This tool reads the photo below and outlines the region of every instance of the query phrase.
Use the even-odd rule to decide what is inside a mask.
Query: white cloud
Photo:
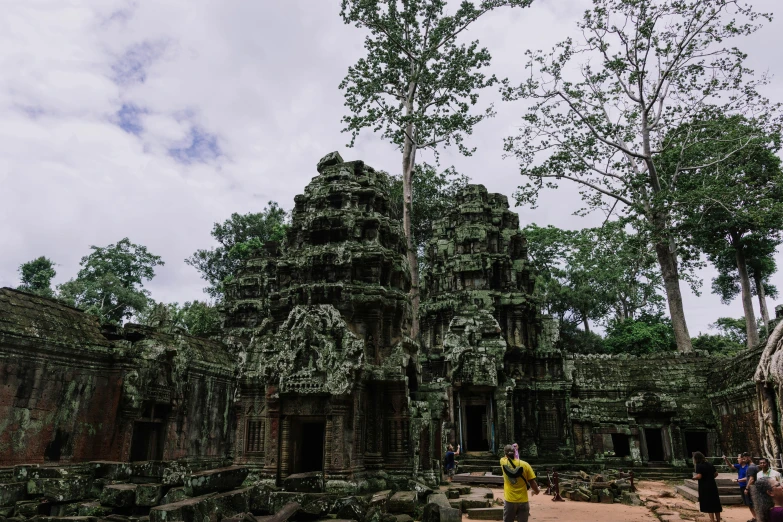
[[[127,236],[163,257],[166,263],[149,287],[156,299],[181,301],[203,297],[200,276],[182,260],[197,249],[211,246],[211,225],[235,212],[258,211],[271,199],[288,209],[315,173],[315,163],[325,153],[338,149],[346,159],[363,159],[375,167],[392,172],[399,170],[400,154],[371,134],[363,134],[352,151],[345,148],[350,136],[340,133],[343,101],[338,85],[348,68],[362,53],[362,33],[340,21],[338,0],[267,2],[72,0],[65,2],[33,0],[6,4],[0,22],[0,172],[0,286],[16,286],[18,264],[44,254],[59,262],[57,283],[72,277],[91,244],[106,245]],[[494,12],[478,23],[468,36],[479,39],[493,53],[493,69],[499,76],[520,76],[526,48],[547,48],[567,35],[586,4],[584,0],[537,1],[532,9]],[[511,196],[520,180],[514,160],[502,160],[502,138],[512,132],[522,112],[520,105],[501,105],[496,92],[487,92],[481,102],[495,101],[499,116],[480,125],[468,142],[479,150],[472,158],[462,158],[450,150],[442,159],[491,189]],[[575,228],[596,223],[571,216],[580,199],[572,187],[544,195],[539,209],[519,209],[521,221]],[[742,45],[756,69],[780,73],[782,66],[776,56],[783,24],[776,20]],[[701,298],[685,297],[693,335],[721,315],[741,316],[740,303],[725,307],[707,291]],[[777,78],[768,95],[783,101],[783,83]],[[775,0],[755,2],[760,9],[773,10]]]

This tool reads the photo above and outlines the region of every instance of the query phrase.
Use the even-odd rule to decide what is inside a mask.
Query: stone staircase
[[[737,484],[733,482],[734,474],[728,473],[720,473],[716,481],[718,486],[721,503],[723,505],[735,505],[743,503]],[[698,503],[698,482],[692,479],[685,479],[683,485],[675,486],[675,491],[687,499]]]
[[[458,464],[457,473],[489,472],[500,475],[499,457],[496,456],[489,452],[467,452],[456,457]]]

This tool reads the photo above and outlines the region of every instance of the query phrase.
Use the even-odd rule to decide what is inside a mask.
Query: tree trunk
[[[679,351],[684,352],[692,351],[692,345],[685,317],[680,286],[677,262],[674,254],[670,248],[668,242],[656,242],[655,248],[663,279],[676,342]]]
[[[403,174],[403,225],[407,248],[407,256],[411,277],[411,287],[410,291],[412,307],[411,338],[417,340],[419,327],[419,276],[417,250],[412,235],[411,217],[412,211],[412,178],[416,152],[414,143],[406,136],[404,144],[402,166]],[[411,135],[412,131],[412,125],[408,125],[407,136]]]
[[[588,334],[590,333],[589,321],[587,315],[583,311],[582,315],[583,325],[585,333]]]
[[[769,335],[769,316],[763,282],[758,270],[754,270],[754,281],[759,302],[761,316],[766,334]]]
[[[751,290],[747,267],[745,257],[739,238],[733,238],[733,243],[735,247],[737,267],[741,286],[741,296],[746,323],[747,339],[747,348],[753,348],[759,344],[759,335],[756,323],[752,302]]]

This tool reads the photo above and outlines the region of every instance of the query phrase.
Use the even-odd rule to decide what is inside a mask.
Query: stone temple
[[[217,520],[241,513],[275,513],[291,494],[338,494],[416,490],[437,485],[447,444],[463,445],[462,471],[491,472],[505,443],[519,442],[521,456],[538,468],[683,470],[695,450],[713,456],[744,451],[776,457],[782,450],[780,396],[783,385],[783,320],[765,344],[729,359],[698,352],[640,357],[574,355],[557,337],[557,326],[540,312],[519,219],[503,196],[471,184],[459,194],[454,208],[436,223],[424,256],[428,267],[420,310],[420,335],[411,339],[410,276],[401,224],[392,217],[389,177],[360,161],[346,162],[335,152],[319,161],[316,175],[295,201],[291,225],[282,244],[272,243],[243,265],[227,287],[222,334],[210,340],[144,326],[102,327],[94,317],[54,300],[0,288],[0,517],[110,517],[114,520]]]

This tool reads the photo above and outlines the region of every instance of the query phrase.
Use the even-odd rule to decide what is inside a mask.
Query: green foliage
[[[655,266],[655,256],[650,250],[649,241],[639,235],[629,233],[621,222],[608,222],[602,227],[572,231],[559,229],[553,226],[541,227],[534,224],[527,226],[523,231],[528,240],[528,254],[537,274],[536,288],[547,312],[559,318],[562,329],[579,322],[589,331],[589,320],[606,324],[611,316],[621,319],[631,319],[643,312],[650,313],[658,312],[662,305],[662,299],[658,292],[662,283]]]
[[[615,320],[609,323],[604,340],[604,345],[607,352],[615,354],[624,353],[639,355],[654,353],[677,351],[677,347],[674,336],[674,331],[670,320],[661,314],[642,314],[638,319]]]
[[[149,292],[143,288],[144,281],[152,279],[155,275],[154,266],[165,265],[160,257],[150,253],[145,246],[133,244],[127,237],[115,243],[104,247],[91,246],[92,253],[82,258],[80,264],[81,268],[76,277],[58,287],[59,297],[66,302],[98,317],[103,323],[120,324],[126,319],[141,312],[147,307]]]
[[[592,0],[592,6],[577,25],[578,36],[559,43],[551,52],[527,51],[529,72],[518,86],[507,81],[503,93],[506,100],[531,100],[518,135],[507,138],[506,150],[517,157],[525,181],[516,194],[518,204],[535,204],[542,189],[557,188],[563,182],[576,183],[585,205],[579,212],[599,210],[609,214],[619,211],[631,220],[635,229],[649,236],[655,248],[680,349],[686,351],[691,347],[679,288],[682,271],[695,268],[693,254],[680,243],[672,216],[673,194],[686,173],[699,166],[684,152],[709,140],[739,149],[742,143],[724,141],[722,135],[688,132],[712,115],[754,114],[761,127],[774,128],[779,125],[779,105],[769,103],[758,91],[768,78],[755,79],[744,63],[746,55],[727,43],[733,38],[750,35],[760,27],[759,22],[772,17],[732,0],[663,0],[659,1],[619,0]],[[663,151],[686,160],[680,163],[658,164]],[[676,128],[679,140],[669,139]]]
[[[56,276],[55,266],[54,262],[44,256],[42,256],[33,260],[20,265],[18,270],[21,277],[21,284],[17,289],[46,297],[54,297],[54,292],[51,286],[51,280]]]
[[[455,199],[458,191],[466,186],[470,180],[467,176],[457,173],[452,166],[440,172],[434,166],[425,163],[416,165],[413,180],[413,190],[417,198],[412,202],[411,227],[414,240],[421,262],[425,245],[432,238],[432,226],[435,221],[444,217],[455,205]],[[403,188],[401,176],[392,176],[391,197],[391,214],[394,219],[402,219],[403,209]]]
[[[445,14],[447,2],[443,0],[341,0],[341,15],[344,22],[369,31],[364,43],[366,54],[351,67],[339,87],[345,91],[346,106],[351,113],[342,119],[346,126],[343,132],[352,132],[351,147],[362,129],[371,129],[402,150],[407,140],[416,149],[435,149],[439,144],[448,145],[454,142],[465,155],[472,152],[463,145],[464,138],[478,122],[493,114],[491,106],[483,111],[473,111],[478,100],[478,91],[496,83],[497,79],[482,72],[489,64],[491,58],[487,48],[479,48],[477,41],[459,45],[456,38],[484,14],[497,7],[510,6],[528,6],[531,0],[485,0],[478,3],[464,0],[454,14]]]
[[[560,333],[557,346],[568,353],[583,354],[602,354],[607,352],[602,337],[594,332],[586,332],[577,328],[576,323],[567,321],[560,324]]]
[[[181,330],[191,335],[199,337],[209,337],[220,334],[221,318],[216,306],[200,301],[185,302],[181,307],[178,302],[170,303],[157,303],[150,298],[148,307],[136,316],[136,323],[149,326],[171,333]]]
[[[271,200],[262,212],[243,214],[234,213],[224,223],[215,223],[211,235],[220,245],[208,250],[200,249],[184,261],[194,267],[210,285],[203,290],[214,298],[221,298],[223,294],[223,283],[236,272],[243,260],[248,258],[263,247],[267,241],[283,241],[287,228],[287,213]]]
[[[775,241],[768,238],[762,238],[754,234],[744,237],[743,244],[747,258],[747,266],[750,279],[762,283],[764,294],[774,299],[778,296],[777,287],[771,283],[770,279],[777,269],[775,258],[776,246]],[[711,260],[720,275],[712,280],[712,292],[720,297],[722,304],[730,304],[741,292],[739,275],[737,270],[736,255],[732,248],[727,248],[711,256]],[[753,296],[759,295],[757,285],[753,284],[751,289]]]
[[[716,355],[731,356],[735,355],[745,347],[742,344],[736,343],[726,336],[718,334],[702,334],[692,339],[694,349],[705,351],[711,354]]]

